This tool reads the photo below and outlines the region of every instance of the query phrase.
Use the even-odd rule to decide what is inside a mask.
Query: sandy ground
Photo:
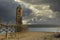
[[[6,35],[2,35],[4,36],[0,35],[0,40],[60,40],[60,38],[55,38],[54,35],[56,33],[50,32],[24,32],[20,33],[21,32],[17,33],[8,34],[7,38],[6,39]]]

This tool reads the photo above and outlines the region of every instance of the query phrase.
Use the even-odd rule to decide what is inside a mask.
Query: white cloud
[[[24,24],[27,24],[27,23],[47,23],[48,24],[49,22],[53,20],[54,22],[52,22],[54,24],[55,21],[58,23],[59,20],[58,19],[57,16],[58,16],[59,12],[55,12],[51,9],[51,4],[53,5],[52,3],[54,2],[52,2],[50,5],[49,1],[51,2],[50,0],[48,1],[46,0],[44,1],[44,0],[10,0],[10,1],[6,0],[4,2],[6,2],[7,4],[6,6],[7,8],[6,9],[8,9],[9,10],[9,14],[8,15],[11,15],[12,14],[12,16],[11,17],[13,17],[13,16],[16,17],[16,8],[20,4],[21,5],[23,10],[24,10],[23,13],[25,15],[26,14],[26,16],[22,16],[24,17],[23,20],[26,20],[24,21]],[[13,6],[13,5],[15,5]],[[27,20],[29,20],[27,21]],[[3,0],[2,0],[3,1]],[[33,1],[33,2],[32,2]],[[5,3],[4,3],[5,4]],[[54,7],[54,6],[53,6]],[[4,8],[5,8],[5,7]],[[57,13],[58,13],[58,14]],[[57,15],[56,15],[57,14]],[[47,22],[48,21],[48,22]]]
[[[32,13],[30,13],[30,15],[28,17],[26,17],[26,19],[23,20],[28,20],[29,19],[29,21],[26,21],[26,24],[28,23],[29,25],[30,23],[32,24],[32,23],[36,23],[37,24],[37,23],[40,23],[41,24],[41,21],[42,23],[46,23],[46,24],[50,23],[51,24],[51,23],[56,24],[56,23],[54,23],[55,21],[57,22],[58,25],[58,18],[57,21],[56,21],[56,18],[57,18],[56,15],[57,13],[52,10],[52,9],[50,9],[51,6],[50,3],[48,3],[47,1],[44,1],[44,0],[38,0],[36,1],[36,0],[30,0],[30,1],[29,0],[18,0],[17,2],[20,3],[21,6],[23,6],[24,5],[25,7],[31,9],[32,10]],[[37,5],[38,3],[37,4],[34,4],[34,3],[39,1],[39,2],[43,2],[42,4]],[[50,23],[50,21],[54,20],[54,22],[52,22]],[[46,4],[45,2],[47,2]],[[33,3],[32,2],[33,1]],[[24,4],[22,5],[22,4]],[[44,3],[45,3],[45,4]],[[49,20],[50,19],[50,20]]]

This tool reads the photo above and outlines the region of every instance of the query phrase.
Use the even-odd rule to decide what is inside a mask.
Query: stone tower
[[[20,5],[19,5],[16,10],[16,24],[19,25],[17,24],[21,25],[22,23],[22,9]]]
[[[21,32],[23,28],[22,27],[22,9],[20,5],[16,8],[16,32]]]
[[[19,32],[24,32],[22,31],[26,32],[28,28],[27,27],[27,26],[22,25],[22,9],[20,5],[19,5],[16,10],[16,23],[17,27],[16,25],[16,31]]]

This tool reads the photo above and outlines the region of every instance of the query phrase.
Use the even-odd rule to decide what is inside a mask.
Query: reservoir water
[[[30,32],[60,32],[60,28],[28,28]]]
[[[60,28],[37,28],[39,27],[34,28],[28,27],[28,31],[31,32],[60,32]],[[1,29],[0,27],[0,32],[1,34],[5,34],[7,30],[8,33],[12,33],[15,32],[15,28],[8,27],[10,28],[6,29],[6,27],[2,27]]]

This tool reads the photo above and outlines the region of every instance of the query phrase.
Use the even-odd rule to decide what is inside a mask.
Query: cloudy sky
[[[60,17],[59,19],[60,15],[60,7],[59,3],[60,5],[60,0],[0,0],[0,17],[2,18],[2,22],[7,22],[8,21],[12,23],[13,22],[14,23],[16,19],[15,20],[16,16],[16,8],[18,5],[22,5],[21,6],[23,10],[23,23],[26,24],[60,24]]]

